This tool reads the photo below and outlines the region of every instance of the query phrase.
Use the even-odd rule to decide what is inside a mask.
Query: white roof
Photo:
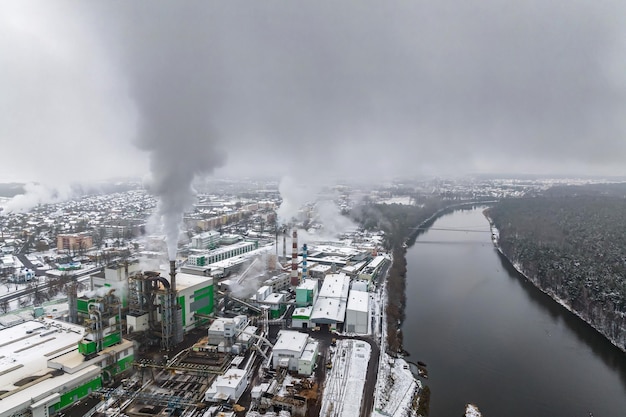
[[[317,288],[317,280],[315,279],[308,279],[304,281],[295,289],[314,290],[316,286]]]
[[[348,293],[349,291],[350,277],[342,273],[340,274],[333,274],[327,275],[323,282],[322,288],[319,293],[319,298],[334,298],[347,299]]]
[[[346,307],[346,301],[342,299],[332,298],[318,298],[310,318],[311,321],[319,323],[340,323],[344,322]]]
[[[215,386],[220,392],[220,388],[230,388],[238,386],[241,380],[245,378],[246,374],[246,371],[241,369],[235,368],[229,368],[223,375],[219,375],[216,379]]]
[[[80,326],[47,318],[40,320],[31,320],[18,325],[0,330],[0,391],[13,391],[18,388],[15,383],[27,377],[36,375],[43,376],[54,369],[48,366],[48,361],[61,354],[77,349],[78,342],[82,339],[84,328]],[[3,410],[12,410],[16,407],[20,408],[26,403],[31,404],[31,400],[38,401],[47,396],[50,392],[77,379],[86,378],[100,374],[101,369],[97,366],[91,365],[72,374],[67,373],[45,380],[30,387],[17,392],[1,400]]]
[[[208,277],[180,272],[177,269],[176,278],[176,287],[177,291],[196,286],[208,286],[213,284],[213,279],[210,277]],[[162,268],[160,272],[161,276],[165,278],[170,283],[169,269],[164,269]]]
[[[297,352],[302,352],[307,344],[308,338],[307,334],[295,331],[281,330],[278,335],[278,339],[274,346],[274,350],[281,350]]]
[[[306,361],[313,361],[314,359],[315,354],[318,350],[319,342],[315,340],[311,339],[311,341],[309,341],[305,347],[304,351],[302,354],[300,359]]]
[[[313,310],[313,306],[308,306],[306,307],[300,307],[295,309],[291,317],[295,316],[304,317],[310,317],[311,315]]]
[[[363,312],[367,313],[369,305],[369,293],[360,291],[351,291],[348,298],[347,306],[347,310],[354,311]]]
[[[378,267],[386,258],[384,256],[380,255],[378,256],[376,256],[367,266],[374,269]]]
[[[78,343],[83,338],[84,327],[69,323],[45,318],[41,320],[31,320],[18,325],[0,330],[0,390],[6,390],[10,391],[17,388],[12,384],[27,376],[46,373],[49,368],[47,364],[49,357],[56,352],[61,353],[65,350],[77,349]],[[11,371],[7,370],[18,367]]]
[[[285,295],[280,293],[272,293],[266,297],[263,301],[263,303],[274,304],[278,304],[284,301]]]

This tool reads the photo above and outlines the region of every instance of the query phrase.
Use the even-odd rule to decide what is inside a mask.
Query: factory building
[[[160,272],[148,271],[134,274],[129,277],[129,308],[127,316],[127,333],[142,331],[151,339],[160,338],[162,349],[169,350],[182,341],[184,333],[194,328],[197,324],[204,323],[209,315],[213,314],[214,300],[213,278],[183,273],[176,273],[175,261],[170,261],[169,280],[163,277],[168,275],[165,271]]]
[[[369,313],[369,301],[370,295],[366,292],[352,290],[349,295],[346,310],[345,331],[352,333],[367,334],[369,329],[368,325]]]
[[[313,306],[307,307],[299,307],[294,310],[292,316],[292,328],[299,328],[306,329],[312,327],[310,319],[313,311]]]
[[[222,375],[218,375],[213,383],[205,393],[204,400],[208,402],[225,402],[229,401],[236,402],[246,389],[248,381],[248,376],[245,370],[232,367]]]
[[[318,292],[318,279],[307,279],[300,284],[295,290],[296,294],[296,305],[299,307],[310,306],[314,304],[317,298]]]
[[[284,314],[286,310],[286,306],[285,301],[286,301],[285,294],[281,293],[272,293],[264,299],[263,304],[269,307],[269,315],[271,319],[278,319]]]
[[[375,257],[368,263],[358,275],[359,279],[371,281],[377,279],[378,275],[387,261],[387,258],[381,255]]]
[[[232,344],[237,336],[244,331],[244,330],[248,325],[248,317],[243,315],[239,315],[232,318],[216,318],[211,324],[208,330],[208,345],[218,345],[223,344],[229,341]]]
[[[217,247],[220,241],[220,233],[216,231],[207,231],[194,236],[191,239],[190,248],[195,249],[213,249]]]
[[[45,417],[62,410],[87,396],[101,387],[103,382],[130,368],[134,356],[132,342],[124,341],[120,344],[106,348],[88,357],[81,354],[76,347],[82,341],[85,330],[83,326],[46,318],[41,318],[0,330],[0,336],[3,342],[0,346],[0,417],[19,416]]]
[[[213,279],[209,277],[202,277],[190,274],[179,273],[176,275],[177,285],[177,295],[178,303],[181,307],[183,328],[185,332],[192,330],[196,325],[205,321],[200,317],[195,317],[196,313],[200,315],[212,315],[214,307],[214,292]]]
[[[322,287],[320,291],[311,316],[311,321],[317,325],[328,325],[331,330],[337,330],[338,326],[344,323],[350,284],[350,277],[344,274],[332,274],[325,277]]]
[[[310,338],[298,362],[298,374],[308,376],[312,374],[315,368],[317,360],[319,348],[319,342]]]
[[[215,263],[237,256],[247,253],[258,248],[258,242],[242,242],[213,250],[205,254],[197,255],[190,255],[187,261],[188,265],[195,266],[204,266]]]
[[[304,375],[311,375],[318,355],[318,346],[317,342],[311,340],[307,334],[294,331],[281,330],[278,335],[278,338],[273,348],[272,359],[273,368],[276,369],[282,367],[288,370],[300,373],[301,370]]]

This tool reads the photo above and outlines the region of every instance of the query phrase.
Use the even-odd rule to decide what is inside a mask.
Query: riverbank
[[[604,337],[617,348],[626,353],[626,348],[619,345],[619,343],[611,338],[589,320],[573,308],[564,300],[552,291],[543,288],[536,277],[532,277],[524,271],[523,267],[520,263],[513,260],[504,251],[499,243],[499,231],[489,215],[488,210],[484,210],[483,214],[489,223],[494,246],[502,257],[523,277],[536,288],[545,294],[568,311],[577,317]]]

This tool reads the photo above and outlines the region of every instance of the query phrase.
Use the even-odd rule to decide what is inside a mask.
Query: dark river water
[[[403,325],[405,349],[411,353],[409,360],[426,362],[430,379],[423,381],[431,387],[431,417],[460,417],[468,401],[477,404],[485,417],[523,416],[528,417],[588,416],[601,417],[626,416],[626,355],[584,323],[520,277],[495,250],[491,242],[488,223],[482,213],[482,208],[454,212],[443,216],[408,249],[407,298],[406,319]]]

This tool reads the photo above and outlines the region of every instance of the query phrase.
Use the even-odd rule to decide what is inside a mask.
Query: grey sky
[[[0,180],[23,179],[62,181],[132,174],[160,173],[162,182],[185,166],[183,176],[242,173],[290,174],[294,176],[374,176],[386,178],[402,174],[459,174],[473,172],[609,174],[625,175],[626,147],[626,3],[622,1],[342,1],[282,1],[121,2],[40,2],[6,1],[0,3],[0,136],[3,140]],[[178,160],[170,166],[168,157]]]

